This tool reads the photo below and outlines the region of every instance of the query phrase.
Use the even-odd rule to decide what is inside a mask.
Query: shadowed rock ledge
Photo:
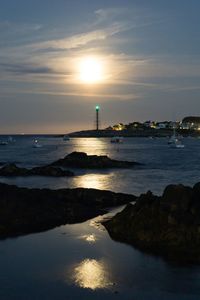
[[[109,207],[126,204],[131,201],[135,201],[136,197],[131,195],[101,190],[80,188],[72,189],[60,189],[56,190],[44,189],[36,189],[22,188],[12,185],[0,183],[0,239],[41,231],[53,228],[57,226],[69,223],[76,223],[81,222],[106,212],[106,208]]]
[[[143,194],[139,197],[134,205],[128,204],[123,211],[119,213],[110,220],[106,221],[104,225],[113,239],[131,244],[139,248],[155,254],[161,255],[168,259],[193,262],[200,262],[200,183],[197,183],[193,188],[181,185],[170,185],[166,187],[162,196],[160,197],[155,196],[150,192]]]
[[[73,152],[62,159],[60,159],[48,165],[37,167],[31,169],[23,168],[18,167],[17,165],[13,163],[7,164],[0,168],[0,176],[6,176],[10,177],[15,176],[47,176],[56,177],[69,176],[73,176],[74,174],[73,172],[68,170],[63,170],[67,167],[76,168],[101,169],[106,168],[130,168],[136,165],[141,165],[137,162],[121,161],[111,159],[107,156],[88,155],[83,152]]]
[[[69,176],[73,176],[74,174],[73,172],[66,170],[62,170],[61,168],[53,166],[47,166],[35,167],[31,169],[17,167],[16,164],[12,163],[6,165],[1,168],[0,169],[0,176],[6,176],[10,177],[19,176],[41,176],[56,177]]]
[[[140,163],[134,162],[124,161],[120,161],[111,159],[107,156],[87,155],[86,153],[82,152],[72,152],[72,153],[66,156],[62,159],[60,159],[52,163],[51,166],[71,167],[74,168],[125,168],[130,168],[136,165],[140,165]]]

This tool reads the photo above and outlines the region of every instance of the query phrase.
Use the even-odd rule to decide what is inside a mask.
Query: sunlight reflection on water
[[[87,234],[80,237],[80,238],[88,242],[89,243],[95,243],[97,240],[97,238],[95,234]]]
[[[89,155],[106,155],[109,153],[109,149],[111,146],[111,145],[107,143],[107,140],[99,138],[80,138],[78,139],[74,139],[73,144],[73,151],[78,151],[85,152]]]
[[[84,259],[82,262],[75,266],[73,272],[73,276],[72,278],[76,285],[83,288],[88,288],[93,290],[105,288],[108,288],[113,285],[110,278],[110,273],[109,275],[108,269],[104,261],[97,260],[93,259]]]
[[[77,176],[73,178],[73,185],[76,186],[86,188],[92,188],[99,189],[103,190],[108,189],[109,176],[111,175],[107,174],[86,174],[83,176]]]

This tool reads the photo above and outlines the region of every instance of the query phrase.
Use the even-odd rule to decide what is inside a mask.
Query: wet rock
[[[134,201],[136,197],[132,195],[111,192],[107,191],[92,189],[77,188],[75,189],[60,189],[56,190],[44,189],[34,189],[22,188],[12,185],[0,183],[0,238],[3,238],[25,234],[33,232],[37,232],[53,228],[57,226],[69,223],[74,223],[81,222],[106,212],[106,208],[108,207],[126,204],[130,201]]]
[[[73,176],[74,174],[73,172],[65,170],[60,169],[62,168],[51,166],[49,166],[35,167],[31,169],[22,168],[15,166],[17,165],[13,163],[3,166],[0,170],[0,176],[31,176],[35,175],[42,176],[49,176],[56,177],[69,176]]]
[[[72,153],[66,156],[62,159],[60,159],[52,163],[51,165],[56,166],[68,167],[79,168],[128,168],[137,165],[141,165],[137,162],[121,161],[111,159],[107,156],[87,155],[86,153],[82,152],[72,152]]]
[[[149,192],[138,197],[136,202],[134,205],[128,204],[123,211],[119,213],[110,220],[106,221],[104,225],[113,239],[128,243],[136,246],[141,249],[149,251],[153,253],[162,255],[168,258],[178,260],[196,262],[200,262],[200,182],[192,188],[181,185],[170,185],[166,187],[162,196],[158,197]]]

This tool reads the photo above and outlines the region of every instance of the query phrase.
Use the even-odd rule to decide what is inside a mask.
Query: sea
[[[53,299],[70,300],[110,299],[151,300],[164,299],[181,300],[200,300],[200,265],[182,264],[142,252],[132,246],[112,240],[100,222],[123,209],[123,207],[118,207],[109,210],[107,214],[92,219],[82,223],[62,226],[43,232],[7,239],[0,241],[0,300],[27,300]],[[0,177],[0,182],[26,187],[49,188],[53,189],[82,187],[108,190],[139,195],[150,190],[157,195],[161,195],[165,187],[170,184],[182,184],[192,186],[200,180],[200,139],[189,137],[183,139],[184,149],[171,149],[167,143],[167,138],[124,138],[123,144],[111,144],[109,138],[72,138],[68,141],[63,141],[62,137],[56,136],[34,136],[21,135],[13,137],[14,140],[7,145],[0,145],[0,163],[15,163],[19,166],[27,167],[40,166],[54,161],[74,151],[85,152],[91,155],[107,155],[114,159],[137,161],[143,164],[130,169],[87,170],[75,169],[75,176],[66,178],[30,177],[16,177],[10,178]],[[42,148],[33,148],[33,142],[36,137]],[[7,136],[0,136],[0,140],[5,140]]]

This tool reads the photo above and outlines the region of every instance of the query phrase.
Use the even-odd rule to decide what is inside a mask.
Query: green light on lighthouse
[[[99,109],[100,109],[99,105],[96,105],[95,109],[96,111],[96,129],[98,132],[99,128]]]

